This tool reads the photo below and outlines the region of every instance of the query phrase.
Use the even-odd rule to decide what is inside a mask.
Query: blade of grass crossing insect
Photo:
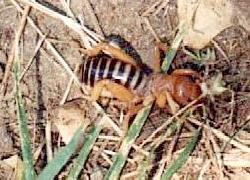
[[[152,104],[145,106],[137,115],[129,129],[128,132],[123,140],[118,153],[115,155],[112,166],[109,169],[104,179],[107,180],[114,180],[119,179],[119,174],[120,174],[125,163],[129,152],[133,143],[138,136],[150,112],[152,105]]]
[[[31,148],[30,138],[28,129],[27,120],[28,120],[27,117],[25,110],[19,84],[19,78],[20,72],[19,68],[20,66],[18,61],[16,60],[14,64],[14,72],[15,86],[16,90],[15,99],[17,107],[17,116],[19,127],[21,142],[22,155],[24,163],[25,168],[24,172],[24,176],[26,180],[31,180],[35,179],[35,173],[33,165],[33,158]]]
[[[186,31],[184,30],[186,29],[184,25],[182,26],[180,26],[179,30],[176,36],[173,41],[173,42],[164,59],[161,67],[162,71],[166,73],[169,69],[171,64],[175,57],[178,49],[184,37]]]
[[[71,156],[74,152],[77,146],[79,141],[82,134],[82,125],[75,133],[72,139],[67,146],[63,147],[55,156],[44,169],[41,173],[38,178],[38,180],[43,180],[54,179],[54,178],[59,172],[62,168],[67,162]]]
[[[161,180],[167,180],[171,179],[172,176],[184,165],[192,151],[193,151],[198,141],[200,135],[201,129],[200,129],[196,131],[195,132],[189,143],[188,143],[183,151],[177,158],[164,173],[161,178]]]
[[[78,157],[77,158],[74,166],[71,170],[68,177],[68,180],[73,180],[77,179],[77,178],[81,171],[93,146],[101,131],[103,127],[104,126],[100,123],[98,123],[91,131],[89,135],[86,137],[85,142],[80,152]]]

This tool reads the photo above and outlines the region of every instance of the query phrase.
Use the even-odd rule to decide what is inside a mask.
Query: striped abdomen
[[[146,81],[147,81],[147,77],[146,75],[142,70],[138,69],[132,65],[118,60],[102,54],[98,56],[89,58],[84,61],[80,68],[80,79],[83,83],[92,87],[94,86],[97,81],[104,79],[109,79],[126,87],[131,89],[132,90],[139,90],[145,87]]]

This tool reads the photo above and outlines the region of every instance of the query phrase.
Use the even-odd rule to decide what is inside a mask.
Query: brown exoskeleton
[[[171,102],[175,102],[181,106],[185,105],[200,96],[201,92],[201,89],[198,81],[200,78],[198,73],[189,69],[176,69],[171,75],[160,73],[160,67],[159,52],[157,51],[155,58],[157,57],[154,64],[154,72],[149,75],[148,76],[132,58],[119,49],[105,43],[99,43],[96,47],[89,51],[89,57],[82,64],[80,68],[80,76],[81,82],[88,86],[92,87],[91,94],[91,98],[94,100],[98,100],[101,94],[104,89],[110,92],[116,98],[122,101],[128,102],[129,106],[128,114],[131,115],[136,113],[143,105],[135,106],[136,102],[149,98],[156,100],[156,104],[161,108],[166,107],[167,103],[171,106],[170,108],[173,113],[174,108]],[[101,52],[108,52],[112,55],[105,54]]]

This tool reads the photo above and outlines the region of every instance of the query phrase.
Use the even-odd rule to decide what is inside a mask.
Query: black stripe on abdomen
[[[116,63],[116,61],[112,60],[111,59],[110,66],[109,65],[108,69],[107,79],[112,79],[113,75],[113,73]]]
[[[83,83],[88,85],[88,74],[89,70],[90,62],[89,60],[85,60],[84,64],[83,75]]]
[[[107,65],[107,61],[109,61],[105,58],[101,58],[103,59],[100,59],[101,63],[99,68],[98,77],[99,79],[103,79],[105,70]]]
[[[141,70],[139,73],[139,76],[135,85],[134,88],[135,89],[139,86],[142,81],[142,80],[144,76],[144,74]]]
[[[129,86],[130,88],[130,84],[132,81],[136,72],[136,68],[133,66],[129,64],[131,66],[130,71],[131,72],[126,72],[124,73],[129,73],[128,77],[124,85],[124,86],[128,88]]]
[[[95,83],[95,76],[98,70],[97,69],[98,64],[99,60],[98,59],[94,59],[93,61],[92,59],[92,66],[90,70],[91,71],[90,74],[90,86],[93,87]]]
[[[103,79],[109,79],[116,83],[123,85],[128,88],[136,90],[137,88],[141,88],[146,83],[144,83],[146,75],[145,76],[144,72],[130,64],[114,59],[104,56],[106,57],[96,58],[91,58],[87,60],[83,63],[81,71],[82,75],[81,76],[81,80],[84,84],[89,85],[93,87],[96,82]]]

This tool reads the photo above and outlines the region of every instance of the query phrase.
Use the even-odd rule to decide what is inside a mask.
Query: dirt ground
[[[214,39],[225,53],[228,59],[211,43],[208,47],[215,50],[215,59],[203,62],[200,71],[204,81],[208,82],[216,73],[221,72],[226,86],[229,90],[217,96],[205,98],[203,102],[207,113],[205,120],[200,118],[212,127],[219,130],[229,136],[234,135],[248,120],[250,112],[250,34],[241,27],[232,27],[223,31]],[[30,133],[32,134],[32,146],[34,150],[45,140],[45,124],[51,117],[51,109],[58,106],[67,86],[70,77],[53,56],[47,46],[43,44],[33,63],[25,75],[21,85],[29,122]],[[151,0],[107,0],[103,1],[97,0],[90,0],[93,9],[104,36],[119,35],[131,44],[142,61],[152,67],[153,51],[155,44],[155,39],[148,27],[142,15],[155,1]],[[30,15],[37,25],[66,60],[72,69],[83,60],[83,54],[69,43],[74,39],[79,39],[76,33],[71,30],[58,20],[52,18],[32,8]],[[0,103],[0,161],[16,154],[20,155],[20,143],[13,90],[14,82],[11,76],[8,82],[7,93]],[[9,0],[0,0],[0,85],[4,73],[7,60],[10,55],[15,36],[21,17],[14,5]],[[170,44],[173,40],[178,22],[176,1],[168,4],[168,14],[164,15],[164,8],[155,15],[149,17],[150,24],[160,38]],[[28,23],[21,38],[20,54],[22,67],[26,67],[28,60],[33,56],[39,37],[33,27]],[[155,107],[137,142],[151,134],[154,129],[165,121],[170,115],[156,109]],[[71,7],[75,15],[84,17],[84,22],[89,28],[94,29],[94,25],[87,7],[84,1],[72,0]],[[198,178],[202,163],[190,160],[177,177],[179,179],[193,175]],[[107,169],[109,165],[102,159],[97,160],[94,154],[90,156],[96,159],[87,164],[82,177],[88,176],[95,168]],[[249,165],[244,167],[223,166],[222,170],[226,177],[231,177],[236,174],[250,173]],[[195,62],[180,49],[172,68],[182,68],[189,62]],[[206,149],[206,133],[204,133],[202,142],[197,147],[193,155],[201,159],[211,155]],[[215,173],[217,168],[216,163],[203,175],[207,178],[218,179],[221,174]],[[45,149],[44,147],[36,166],[37,173],[45,166]],[[77,87],[73,87],[68,99],[73,99],[82,96],[81,92]],[[5,169],[0,171],[0,179],[9,179],[11,172]],[[63,9],[59,0],[52,0],[50,6]],[[123,174],[133,171],[136,166],[127,164]],[[107,112],[113,112],[116,110],[106,107]],[[244,133],[249,134],[249,127],[245,127]],[[119,113],[111,115],[119,120]],[[59,134],[54,134],[55,142],[57,142]],[[216,139],[215,141],[222,146],[223,142]],[[63,171],[57,178],[65,177]],[[195,127],[188,126],[184,129],[191,129]],[[235,146],[229,145],[228,150]],[[154,176],[153,170],[149,176]],[[160,151],[166,147],[167,142]],[[113,146],[113,150],[118,147]]]

